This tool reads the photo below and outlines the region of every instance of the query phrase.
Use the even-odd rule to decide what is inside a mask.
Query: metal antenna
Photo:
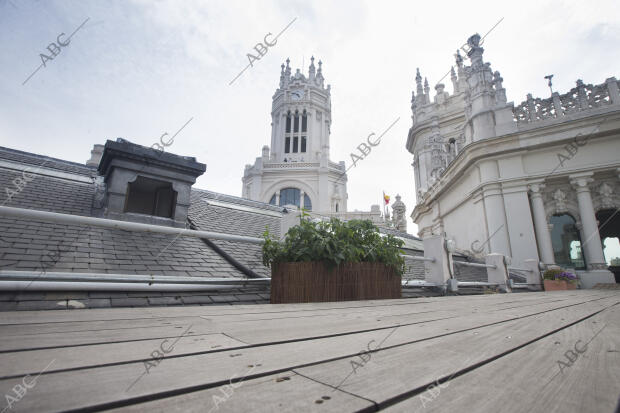
[[[551,93],[552,94],[553,94],[552,85],[552,79],[554,75],[552,74],[550,75],[544,76],[544,78],[548,80],[548,85],[550,89]]]

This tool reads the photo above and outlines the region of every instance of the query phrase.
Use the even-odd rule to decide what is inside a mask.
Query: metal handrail
[[[401,254],[401,256],[409,259],[421,261],[435,262],[436,260],[435,258],[431,257],[426,257],[416,256],[405,254]]]
[[[508,270],[521,271],[529,272],[533,272],[533,270],[531,269],[526,268],[512,267],[508,266],[510,267],[507,267]]]
[[[498,267],[495,265],[485,264],[479,263],[475,263],[460,261],[453,261],[455,265],[456,264],[467,266],[483,268],[488,268],[495,269]]]
[[[21,271],[1,270],[0,275],[0,281],[25,281],[50,282],[54,281],[71,282],[125,283],[171,284],[215,285],[246,285],[250,284],[254,285],[269,284],[271,280],[270,278],[239,279],[233,278],[213,278],[203,277],[169,276],[127,274],[79,273],[61,272],[48,272],[41,274],[34,271]]]
[[[257,244],[262,244],[265,240],[260,238],[227,234],[214,232],[171,227],[156,225],[84,216],[28,209],[0,206],[0,216],[21,219],[29,219],[71,225],[86,225],[114,229],[142,232],[158,233],[181,236],[188,236],[198,238],[216,239],[225,241],[242,242]]]

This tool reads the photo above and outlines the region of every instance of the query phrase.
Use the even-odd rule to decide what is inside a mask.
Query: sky
[[[193,156],[208,166],[196,187],[241,196],[243,169],[260,155],[262,146],[270,144],[271,99],[278,86],[281,63],[290,57],[292,67],[307,73],[311,55],[323,61],[323,73],[332,95],[331,160],[351,165],[351,154],[370,133],[379,134],[398,119],[371,153],[348,172],[348,210],[369,210],[372,204],[378,204],[383,191],[392,196],[400,194],[407,207],[408,232],[418,232],[409,215],[416,204],[412,158],[405,145],[411,122],[410,100],[417,66],[432,86],[454,65],[454,53],[474,32],[484,35],[501,20],[484,40],[484,60],[501,73],[509,102],[521,103],[528,93],[545,98],[550,94],[544,75],[553,74],[553,90],[565,93],[581,78],[586,83],[599,84],[612,75],[620,79],[620,14],[614,1],[427,2],[411,1],[240,1],[232,0],[212,1],[0,0],[0,145],[82,163],[89,159],[92,146],[119,137],[147,146],[159,141],[161,134],[172,135],[189,121],[166,150],[180,155]],[[248,63],[247,55],[269,33],[276,34],[295,20],[263,57],[230,83]],[[59,41],[66,43],[53,55],[46,47]],[[42,63],[41,53],[52,57],[29,78]],[[445,78],[446,91],[453,92],[449,77]]]

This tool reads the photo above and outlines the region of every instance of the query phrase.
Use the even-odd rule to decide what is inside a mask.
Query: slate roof
[[[107,229],[76,225],[67,225],[0,218],[0,270],[97,273],[140,274],[215,277],[268,277],[271,271],[262,264],[261,246],[253,244],[193,238],[170,235]],[[9,200],[3,190],[0,205],[86,216],[96,215],[94,205],[96,168],[58,159],[0,147],[0,188],[11,188],[15,191]],[[246,236],[261,237],[266,228],[277,237],[281,235],[281,217],[287,212],[284,208],[220,193],[192,188],[187,227],[208,231]],[[423,256],[423,242],[413,235],[382,227],[381,232],[397,236],[405,241],[405,254]],[[486,280],[486,273],[483,269],[456,266],[458,280]],[[424,279],[424,262],[407,259],[404,279]],[[24,166],[28,167],[31,179],[18,191],[13,181],[21,178]]]
[[[200,239],[171,235],[115,230],[76,225],[66,225],[0,218],[0,269],[67,272],[171,275],[213,277],[242,277],[246,276],[212,248]],[[93,212],[94,184],[63,178],[42,175],[45,171],[34,168],[29,170],[31,180],[16,194],[9,199],[3,196],[1,203],[8,206],[87,216],[91,216]],[[73,173],[83,177],[95,176],[94,168],[54,159],[44,164],[44,168]],[[43,157],[0,147],[0,160],[9,160],[23,164],[40,166],[45,161]],[[0,165],[0,188],[14,188],[13,180],[22,177],[22,172],[9,169]]]

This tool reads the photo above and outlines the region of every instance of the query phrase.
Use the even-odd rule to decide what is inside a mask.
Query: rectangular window
[[[285,153],[290,153],[290,137],[286,137],[285,140]]]
[[[293,140],[293,153],[297,153],[298,151],[298,137],[294,137]]]
[[[306,151],[306,137],[304,136],[302,136],[301,141],[301,147],[300,152],[305,153]]]
[[[294,132],[298,132],[299,130],[299,115],[295,115],[294,120]]]
[[[290,133],[291,131],[291,117],[289,114],[286,119],[286,133]]]
[[[302,118],[302,132],[306,132],[307,130],[307,116],[305,113]]]

